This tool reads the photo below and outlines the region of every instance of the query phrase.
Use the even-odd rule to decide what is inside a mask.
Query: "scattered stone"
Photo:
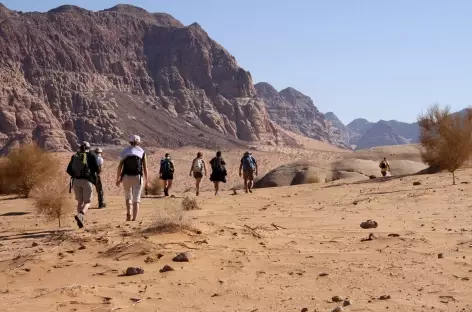
[[[353,205],[357,205],[358,203],[358,201],[354,201],[353,204]]]
[[[180,253],[172,259],[172,261],[177,262],[189,262],[192,258],[193,260],[193,255],[189,252],[183,252],[185,253]]]
[[[301,311],[302,312],[308,312],[308,308],[304,307],[306,308],[302,308]]]
[[[443,259],[444,258],[444,254],[443,253],[439,253],[438,255],[438,259]]]
[[[166,265],[158,272],[163,273],[171,271],[175,271],[174,270],[171,266],[167,265]]]
[[[141,274],[145,273],[143,272],[145,271],[141,268],[134,267],[130,267],[128,268],[127,269],[125,275],[127,276],[131,276]]]
[[[383,295],[379,297],[379,300],[387,300],[391,299],[391,296],[389,295]]]
[[[415,181],[414,183],[413,181],[413,185],[416,186],[423,184],[419,181]]]
[[[329,273],[328,273],[322,272],[324,273],[320,273],[319,276],[320,277],[324,277],[329,276]]]
[[[130,298],[131,301],[135,303],[139,303],[142,302],[142,299],[138,298]]]
[[[369,179],[373,180],[371,179],[375,179],[378,178],[374,175],[371,175],[370,174]],[[333,309],[333,311],[334,311],[334,310]]]
[[[369,238],[365,238],[361,239],[361,242],[370,241],[374,240],[375,238],[376,240],[376,235],[375,237],[374,233],[370,233],[368,237]]]
[[[79,250],[85,250],[86,248],[86,246],[85,245],[81,245],[78,249]]]
[[[202,231],[200,230],[196,230],[195,233],[199,235],[203,234],[202,233]]]
[[[361,228],[366,229],[376,228],[378,227],[378,223],[375,221],[371,220],[367,220],[367,221],[361,223],[360,226]]]
[[[400,235],[395,233],[391,233],[393,234],[388,234],[388,237],[400,237]]]
[[[343,305],[344,307],[352,305],[352,303],[350,299],[345,299],[343,303]]]
[[[344,311],[343,307],[339,306],[335,308],[331,311],[334,312],[340,312]]]
[[[210,297],[216,297],[221,296],[219,294],[215,293]]]
[[[37,247],[39,244],[37,242],[33,242],[32,245],[32,247]]]
[[[340,297],[342,296],[335,295],[337,296],[333,296],[332,299],[333,302],[340,302],[344,301],[344,298]]]

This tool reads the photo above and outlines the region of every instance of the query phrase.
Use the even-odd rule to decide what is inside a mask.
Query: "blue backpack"
[[[255,170],[255,162],[254,158],[250,155],[245,155],[243,158],[243,168],[245,171],[250,169],[251,170]]]

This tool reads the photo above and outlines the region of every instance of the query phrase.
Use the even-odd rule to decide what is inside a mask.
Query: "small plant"
[[[61,221],[72,211],[73,203],[71,198],[68,192],[68,188],[64,178],[57,176],[51,178],[50,182],[35,190],[32,197],[33,201],[33,204],[37,214],[43,216],[48,221],[58,220],[58,226],[61,227]]]
[[[182,207],[174,203],[167,205],[162,209],[158,210],[153,222],[150,227],[149,226],[143,233],[158,234],[162,234],[177,233],[186,230],[195,231],[188,221],[186,219]]]
[[[2,170],[3,180],[2,184],[3,184],[7,191],[26,197],[29,197],[32,190],[37,187],[39,188],[59,174],[58,171],[57,161],[53,155],[40,148],[34,144],[28,144],[12,150],[5,159]]]
[[[148,195],[161,195],[164,187],[163,182],[157,175],[155,178],[151,180],[150,187],[147,189]]]
[[[472,155],[472,109],[468,109],[462,114],[451,114],[448,107],[442,109],[435,105],[430,108],[426,114],[419,117],[418,122],[420,129],[420,142],[422,146],[422,150],[421,154],[423,161],[433,168],[439,168],[439,170],[446,170],[453,174],[453,185],[455,185],[455,171],[467,162]]]
[[[188,211],[196,210],[200,210],[202,208],[200,208],[196,199],[197,198],[191,198],[187,196],[182,200],[182,201],[181,205],[183,210]]]

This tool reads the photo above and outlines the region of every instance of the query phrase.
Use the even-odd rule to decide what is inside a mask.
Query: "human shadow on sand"
[[[31,213],[29,212],[10,212],[6,213],[0,214],[0,217],[4,217],[17,216],[21,216],[26,215]]]

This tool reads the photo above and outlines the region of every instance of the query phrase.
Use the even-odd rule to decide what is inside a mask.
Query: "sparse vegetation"
[[[185,217],[183,208],[175,203],[170,203],[163,208],[158,210],[157,209],[157,213],[151,226],[144,231],[145,233],[160,234],[171,233],[175,233],[180,232],[184,230],[194,231],[193,227]]]
[[[12,150],[1,163],[1,174],[0,183],[2,193],[6,194],[10,194],[14,193],[28,198],[33,189],[42,187],[46,182],[51,180],[59,174],[57,162],[53,155],[40,148],[34,144],[28,144]]]
[[[472,155],[472,109],[468,109],[464,114],[459,114],[451,115],[449,107],[441,108],[436,105],[430,108],[426,114],[422,115],[418,118],[418,122],[420,129],[420,142],[422,146],[421,156],[424,162],[431,167],[449,171],[453,177],[453,183],[455,186],[455,171],[467,162]]]
[[[181,205],[183,210],[188,211],[195,210],[199,210],[202,208],[200,208],[196,199],[197,198],[191,198],[187,196],[182,200],[182,201]]]
[[[37,214],[43,216],[48,221],[58,220],[58,226],[61,227],[61,222],[67,214],[71,212],[73,205],[72,199],[68,191],[67,185],[64,179],[59,177],[51,179],[48,183],[37,189],[32,194],[33,204]]]
[[[150,186],[148,189],[148,195],[161,195],[163,191],[163,182],[157,175],[155,178],[151,180]]]

